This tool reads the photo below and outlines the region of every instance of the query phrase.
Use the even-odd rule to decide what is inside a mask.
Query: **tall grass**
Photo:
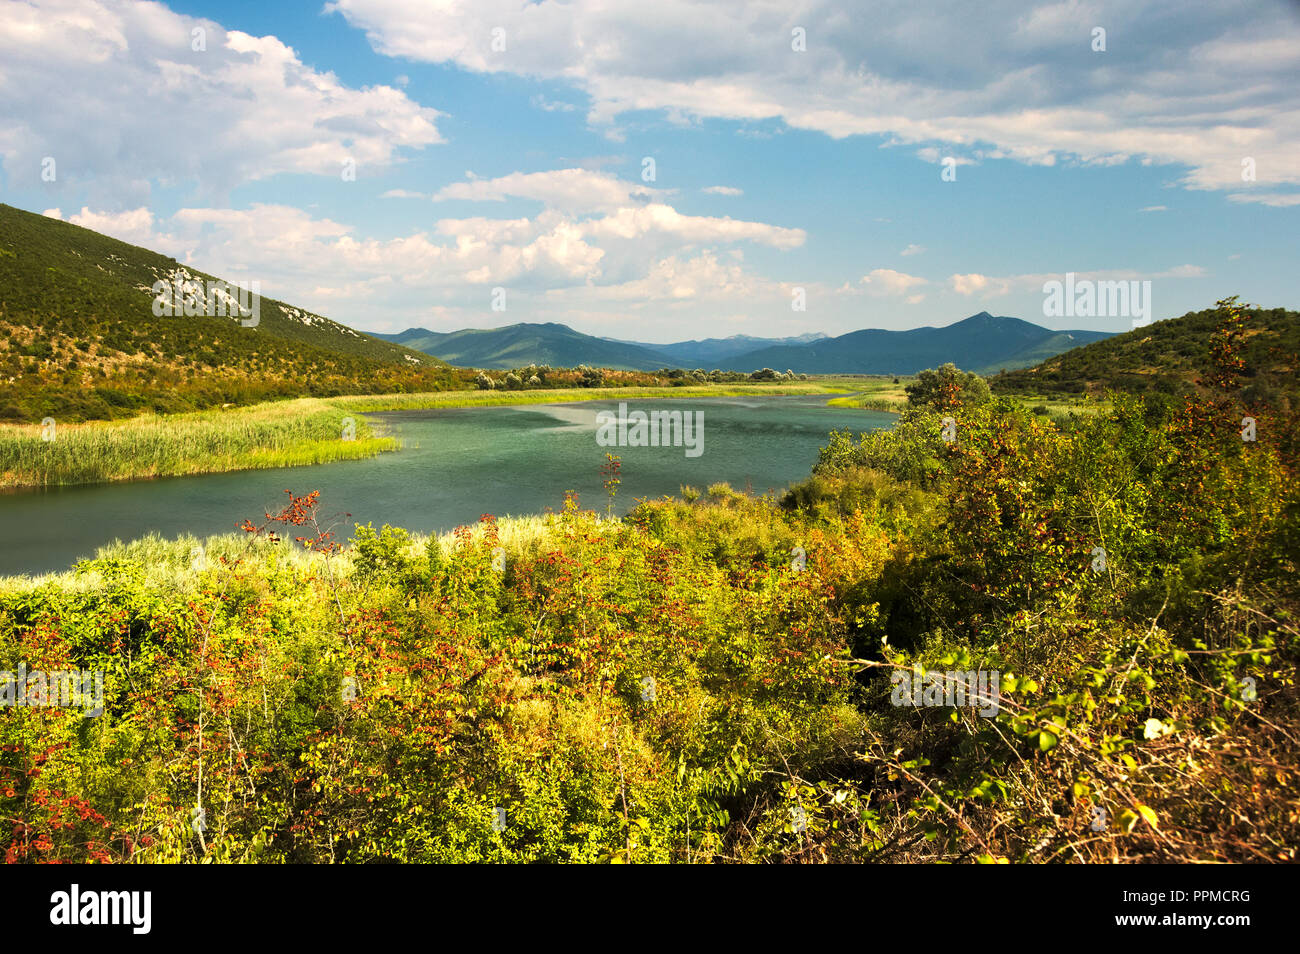
[[[906,386],[912,382],[912,377],[900,378],[896,384],[893,377],[886,376],[875,378],[868,378],[857,381],[854,386],[855,394],[830,399],[826,404],[830,407],[862,409],[895,412],[903,410],[907,405]]]
[[[395,439],[374,434],[364,418],[355,418],[356,440],[342,440],[345,411],[323,400],[309,398],[259,404],[251,407],[162,416],[150,414],[126,421],[55,425],[54,440],[43,440],[40,426],[0,425],[0,489],[77,484],[302,465],[370,456],[397,447]]]

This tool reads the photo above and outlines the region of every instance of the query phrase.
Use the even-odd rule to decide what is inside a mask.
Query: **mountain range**
[[[379,338],[434,355],[454,365],[493,369],[517,368],[536,363],[566,368],[582,364],[627,370],[655,370],[666,367],[752,371],[763,367],[807,373],[911,374],[949,361],[983,374],[1035,365],[1049,357],[1112,336],[1100,331],[1054,331],[1017,318],[979,313],[951,325],[898,331],[866,329],[831,338],[821,333],[774,339],[746,336],[655,344],[596,337],[556,323],[522,323],[495,329],[472,329],[443,333],[413,328],[398,334],[376,334]]]

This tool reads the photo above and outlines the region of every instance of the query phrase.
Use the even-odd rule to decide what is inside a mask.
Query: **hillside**
[[[1162,321],[1048,358],[1034,367],[1000,374],[989,380],[993,389],[1007,393],[1070,394],[1087,393],[1098,397],[1108,391],[1177,394],[1203,389],[1199,383],[1212,371],[1210,356],[1215,334],[1221,326],[1224,314],[1217,309],[1209,309]],[[1297,368],[1300,364],[1300,313],[1279,308],[1270,309],[1248,308],[1242,330],[1241,358],[1244,362],[1240,380],[1244,400],[1275,404],[1294,400]]]
[[[723,338],[711,338],[660,344],[637,342],[623,342],[637,345],[664,355],[669,367],[696,368],[709,369],[718,367],[719,363],[733,357],[754,352],[764,348],[787,345],[796,347],[827,338],[823,333],[809,333],[803,335],[781,338],[765,338],[739,334]]]
[[[1014,317],[996,317],[983,312],[942,328],[926,327],[902,331],[866,329],[804,345],[771,347],[732,358],[721,365],[723,369],[740,370],[758,367],[787,368],[806,373],[910,374],[948,362],[981,373],[1036,363],[1046,350],[1054,353],[1107,336],[1105,332],[1087,331],[1056,332]]]
[[[451,380],[450,368],[431,356],[380,340],[319,315],[270,298],[261,298],[257,326],[244,328],[239,317],[155,316],[153,286],[156,281],[215,281],[218,277],[178,264],[175,259],[54,219],[0,204],[0,419],[15,420],[112,418],[142,410],[179,411],[278,397],[432,389]]]
[[[506,369],[534,365],[548,365],[554,367],[572,367],[583,364],[620,370],[657,370],[671,363],[664,355],[638,345],[614,341],[583,334],[559,323],[521,323],[495,329],[467,329],[446,333],[413,328],[399,334],[378,334],[379,338],[436,356],[456,366],[490,369]]]

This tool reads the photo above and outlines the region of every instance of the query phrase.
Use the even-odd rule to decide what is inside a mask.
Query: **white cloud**
[[[305,65],[294,50],[277,39],[226,30],[213,21],[177,14],[160,4],[119,0],[0,0],[0,147],[11,186],[38,185],[41,157],[55,157],[60,182],[95,183],[101,193],[120,203],[147,201],[152,183],[193,183],[207,194],[220,194],[241,183],[291,171],[339,176],[346,157],[356,161],[359,172],[396,161],[402,148],[417,148],[442,141],[435,125],[438,111],[420,106],[394,87],[349,88],[334,75]],[[194,29],[205,30],[203,51],[192,49]]]
[[[702,193],[720,195],[732,197],[736,197],[744,195],[743,190],[735,187],[723,186],[710,186],[702,189]]]
[[[1046,281],[1065,281],[1065,272],[1057,273],[1037,273],[995,277],[976,273],[951,275],[948,281],[949,287],[956,293],[964,296],[979,295],[986,299],[1004,296],[1015,292],[1040,291]],[[1110,270],[1074,271],[1075,281],[1119,281],[1204,278],[1208,273],[1201,265],[1183,264],[1158,272],[1142,272],[1134,270]]]
[[[873,293],[892,296],[901,296],[907,294],[911,289],[928,284],[926,279],[889,269],[874,269],[861,279],[862,283],[870,285]]]
[[[613,237],[623,239],[635,239],[655,233],[668,234],[683,242],[696,243],[750,241],[780,249],[790,249],[802,245],[807,237],[804,230],[733,219],[729,217],[704,217],[683,215],[667,204],[655,203],[639,208],[622,208],[612,215],[583,224],[583,233],[595,237]]]
[[[1294,77],[1300,70],[1300,21],[1283,2],[1253,4],[1247,16],[1234,0],[1205,0],[1172,13],[1162,0],[1041,4],[1027,12],[1021,0],[993,0],[965,7],[929,0],[873,8],[868,23],[852,0],[797,0],[737,5],[726,0],[659,0],[654,8],[589,0],[534,4],[495,0],[429,6],[424,0],[332,0],[327,6],[364,31],[375,49],[389,56],[456,65],[477,72],[507,72],[570,83],[590,97],[589,122],[612,129],[618,116],[636,110],[659,110],[672,119],[711,117],[756,121],[778,117],[791,127],[821,131],[831,136],[881,135],[891,144],[914,144],[931,160],[957,152],[1049,165],[1066,158],[1101,164],[1133,160],[1189,167],[1182,184],[1199,190],[1239,187],[1241,158],[1256,158],[1260,183],[1300,183],[1300,113],[1294,106]],[[1109,52],[1091,52],[1091,29],[1100,21],[1108,26]],[[791,52],[790,25],[807,28],[807,53]],[[506,51],[494,52],[490,46],[492,27],[505,29]]]
[[[1230,193],[1227,199],[1239,203],[1256,203],[1279,208],[1300,205],[1300,193],[1281,193],[1251,192],[1249,193]]]
[[[990,279],[983,275],[976,273],[968,274],[955,274],[950,277],[949,282],[954,291],[962,295],[970,295],[984,290],[989,287]],[[1004,293],[1008,289],[1003,289]]]
[[[1163,205],[1155,205],[1153,206],[1144,207],[1139,210],[1142,213],[1159,212],[1167,211],[1167,207]]]
[[[617,302],[637,308],[694,301],[741,300],[756,293],[788,307],[789,293],[746,268],[740,244],[750,242],[785,250],[804,243],[803,231],[737,219],[683,215],[664,203],[656,202],[583,217],[549,206],[534,217],[499,219],[482,217],[442,218],[429,230],[384,240],[359,236],[352,226],[285,205],[255,204],[248,209],[183,208],[169,218],[158,219],[145,207],[113,214],[84,208],[68,221],[168,254],[203,271],[234,280],[258,279],[265,294],[326,313],[346,323],[382,329],[389,322],[416,324],[427,317],[430,300],[442,302],[451,314],[476,316],[464,324],[481,324],[477,309],[487,307],[486,288],[503,285],[520,294],[550,301]],[[518,175],[465,183],[479,199],[520,192],[547,197],[559,205],[574,204],[567,176],[552,195],[553,178]],[[637,187],[600,175],[613,192],[631,193]],[[45,212],[61,218],[60,209]]]
[[[494,179],[473,179],[444,187],[433,196],[434,200],[504,201],[508,196],[543,202],[546,206],[572,212],[613,209],[644,202],[660,194],[658,190],[636,183],[625,182],[610,174],[578,167],[551,171],[528,173],[517,172]]]
[[[547,112],[567,112],[576,111],[578,107],[570,103],[559,101],[549,101],[539,94],[532,97],[530,101],[533,106]]]
[[[905,257],[924,253],[926,249],[925,247],[913,243],[905,247],[899,254]]]
[[[94,212],[84,206],[80,213],[70,215],[67,220],[75,225],[108,235],[133,244],[148,247],[154,236],[153,227],[154,215],[145,207],[114,214],[103,214]],[[55,218],[61,218],[58,208],[44,213]]]

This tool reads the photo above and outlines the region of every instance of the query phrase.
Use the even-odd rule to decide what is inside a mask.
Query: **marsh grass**
[[[56,424],[54,441],[42,440],[40,426],[0,425],[0,489],[65,485],[302,465],[366,457],[398,447],[396,439],[380,435],[362,418],[356,417],[356,440],[342,440],[343,421],[348,412],[326,401],[311,398],[260,404],[250,407],[163,416],[146,415],[123,422]]]
[[[906,386],[914,380],[909,377],[899,378],[897,384],[893,377],[859,379],[852,385],[856,393],[830,399],[827,403],[828,407],[862,409],[895,412],[903,410],[907,405]]]

